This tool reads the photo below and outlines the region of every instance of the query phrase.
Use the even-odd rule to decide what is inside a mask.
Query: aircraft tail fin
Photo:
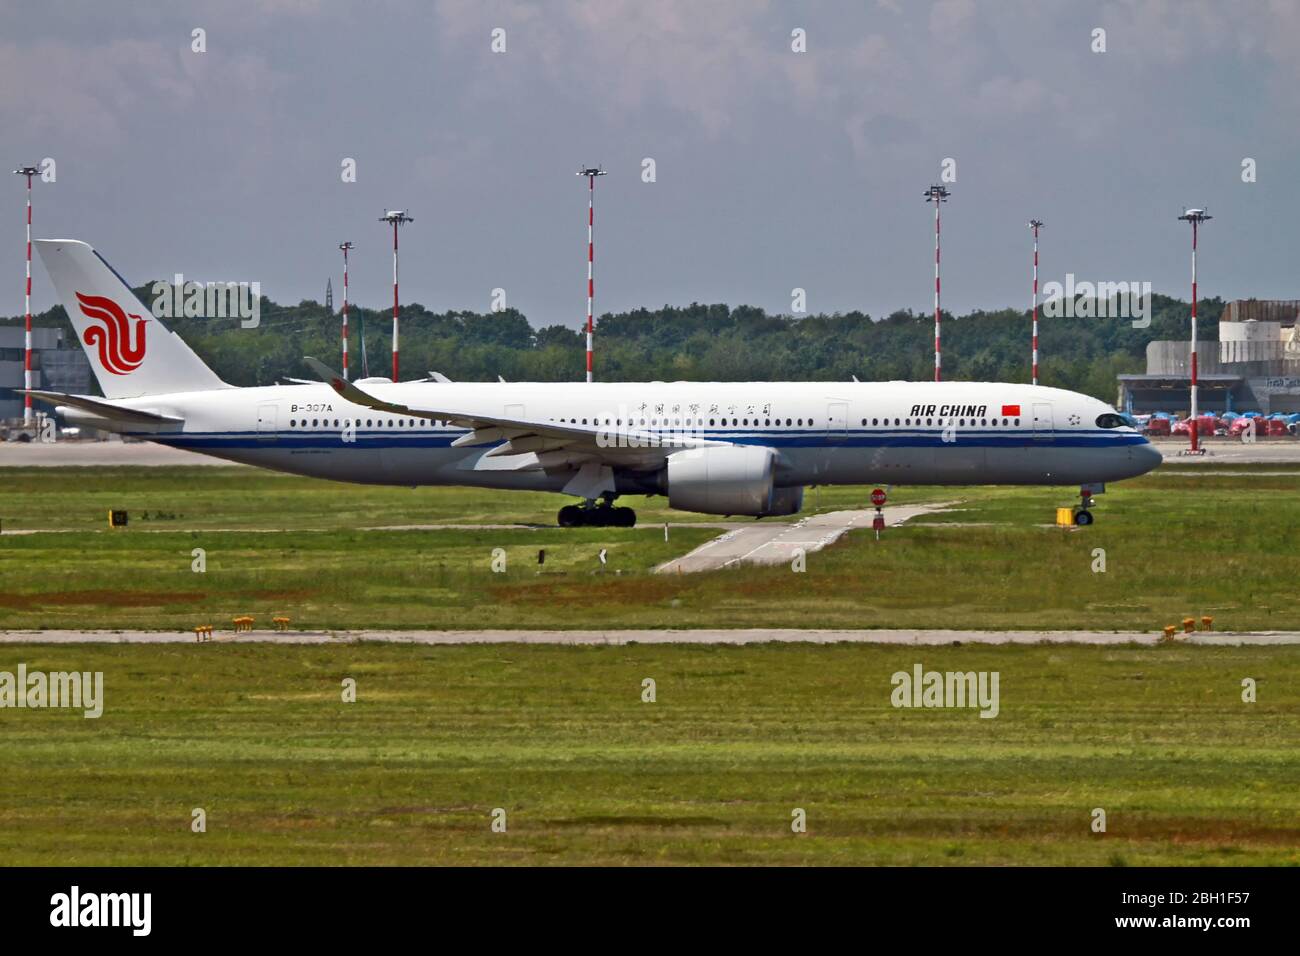
[[[75,240],[38,240],[34,242],[105,396],[110,399],[229,387],[192,351],[186,343],[146,309],[119,274],[88,244]]]

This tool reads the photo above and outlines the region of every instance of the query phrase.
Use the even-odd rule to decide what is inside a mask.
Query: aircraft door
[[[262,403],[257,406],[257,437],[260,442],[272,442],[277,440],[278,424],[278,403]]]
[[[843,402],[832,402],[827,405],[827,427],[826,432],[829,439],[842,441],[846,436],[847,428],[848,404]]]
[[[1037,441],[1052,441],[1054,425],[1051,403],[1033,403],[1032,408],[1032,418],[1033,438]]]

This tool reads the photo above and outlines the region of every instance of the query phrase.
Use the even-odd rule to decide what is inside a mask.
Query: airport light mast
[[[1039,347],[1038,324],[1038,276],[1039,254],[1038,246],[1039,230],[1044,224],[1041,220],[1033,219],[1028,223],[1033,232],[1033,267],[1032,290],[1032,334],[1031,355],[1032,385],[1038,385],[1039,377]]]
[[[26,243],[24,371],[24,386],[27,391],[24,397],[24,426],[30,427],[33,418],[31,390],[33,386],[32,377],[32,330],[30,305],[31,293],[31,262],[32,246],[31,235],[32,213],[32,178],[39,174],[39,168],[32,166],[23,166],[14,170],[14,174],[26,177]]]
[[[589,189],[587,284],[586,362],[586,381],[590,384],[593,380],[593,332],[594,328],[593,313],[594,292],[593,273],[594,249],[593,233],[594,223],[594,178],[608,174],[600,167],[590,167],[578,170],[577,175],[587,177]]]
[[[392,344],[392,381],[397,383],[399,375],[399,309],[398,290],[399,286],[398,275],[398,226],[413,221],[413,217],[408,216],[403,210],[389,210],[379,220],[391,223],[393,231],[393,321]]]
[[[338,246],[343,253],[343,261],[344,265],[343,274],[342,325],[342,376],[345,381],[349,379],[348,360],[348,332],[349,272],[348,266],[349,250],[355,245],[350,241],[345,241]]]
[[[940,331],[941,327],[940,294],[940,209],[941,203],[947,201],[950,193],[943,185],[931,185],[923,194],[927,202],[933,202],[935,209],[935,242],[934,273],[935,277],[934,306],[934,379],[938,383],[941,379],[941,340]]]
[[[1192,227],[1192,267],[1190,369],[1190,454],[1201,454],[1198,438],[1198,368],[1197,345],[1197,253],[1199,225],[1212,218],[1203,208],[1186,209],[1179,219],[1190,223]]]

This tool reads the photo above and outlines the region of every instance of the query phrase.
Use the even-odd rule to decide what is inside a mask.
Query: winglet
[[[352,403],[377,410],[398,413],[411,413],[407,406],[386,402],[364,391],[344,378],[331,368],[313,357],[304,356],[304,361],[320,379],[324,383],[329,385],[342,398]]]

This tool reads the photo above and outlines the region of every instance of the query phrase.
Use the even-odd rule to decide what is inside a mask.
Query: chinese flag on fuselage
[[[1005,417],[1017,417],[1021,415],[1020,405],[1016,404],[1017,405],[1003,405],[1002,408],[1001,415]]]

